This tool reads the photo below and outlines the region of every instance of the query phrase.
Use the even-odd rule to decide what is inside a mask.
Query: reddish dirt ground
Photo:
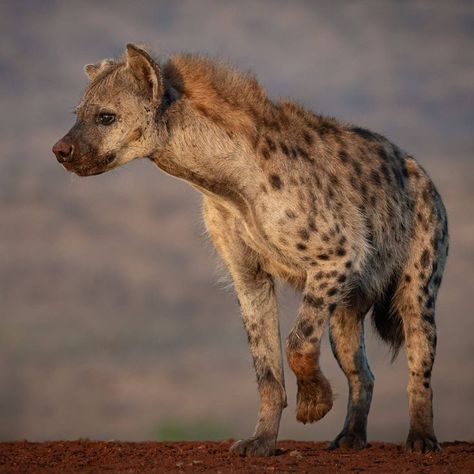
[[[272,458],[241,458],[228,452],[231,440],[220,442],[150,442],[132,443],[111,441],[103,442],[82,440],[36,443],[24,441],[0,443],[0,473],[34,473],[51,472],[56,473],[79,472],[92,473],[101,472],[126,473],[164,472],[169,473],[192,472],[230,473],[276,472],[326,473],[345,472],[410,473],[474,473],[474,443],[456,441],[443,444],[443,452],[435,454],[405,454],[401,446],[395,444],[374,442],[368,449],[356,452],[346,450],[328,451],[325,443],[286,441],[279,442],[279,453]]]

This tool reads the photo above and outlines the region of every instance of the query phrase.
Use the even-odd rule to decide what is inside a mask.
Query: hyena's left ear
[[[94,80],[97,76],[115,63],[116,62],[111,59],[105,59],[95,64],[89,64],[85,66],[84,67],[84,71],[89,78],[90,80]]]
[[[127,44],[126,49],[126,62],[127,66],[134,76],[139,82],[141,87],[148,92],[151,98],[152,102],[156,105],[160,102],[163,94],[163,82],[160,67],[145,50],[133,44]]]

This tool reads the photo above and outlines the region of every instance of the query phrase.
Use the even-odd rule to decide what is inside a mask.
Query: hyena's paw
[[[342,431],[329,445],[329,449],[334,450],[332,449],[342,448],[358,450],[363,449],[367,446],[366,437],[366,433],[351,433]]]
[[[435,436],[433,435],[424,435],[417,433],[410,432],[407,439],[406,443],[405,448],[408,453],[421,453],[436,452],[440,452],[442,449]]]
[[[231,446],[230,451],[239,455],[243,457],[248,456],[265,457],[274,455],[276,451],[276,438],[260,437],[253,437],[246,439],[237,441]]]
[[[305,424],[315,422],[322,418],[331,410],[333,403],[333,399],[332,390],[329,383],[326,379],[319,379],[316,381],[304,381],[298,380],[297,407],[297,411],[296,415],[297,421],[301,422]]]

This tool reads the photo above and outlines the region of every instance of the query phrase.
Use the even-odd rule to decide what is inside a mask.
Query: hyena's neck
[[[172,92],[167,95],[176,98],[167,108],[158,127],[158,146],[153,158],[156,164],[165,171],[177,177],[187,180],[204,192],[219,196],[235,203],[252,198],[252,190],[257,188],[261,171],[257,161],[253,157],[259,133],[257,116],[264,116],[266,108],[272,107],[263,90],[253,78],[244,75],[226,66],[220,65],[202,57],[186,56],[172,57],[163,68],[165,87],[172,88]]]

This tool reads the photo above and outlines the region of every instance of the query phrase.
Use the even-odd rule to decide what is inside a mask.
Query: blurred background
[[[80,437],[122,440],[244,437],[252,432],[258,406],[255,378],[234,294],[224,281],[200,217],[200,195],[184,183],[163,174],[150,163],[140,160],[109,174],[82,180],[66,173],[51,154],[51,147],[74,123],[72,112],[86,83],[82,65],[122,54],[125,42],[147,43],[159,59],[179,51],[206,52],[256,72],[272,97],[291,96],[316,111],[378,131],[414,155],[431,174],[446,203],[450,220],[451,253],[438,304],[439,345],[433,380],[436,429],[440,440],[474,439],[474,321],[472,305],[474,250],[474,137],[474,3],[470,1],[375,1],[117,1],[1,0],[0,11],[0,439],[72,439]],[[373,406],[369,420],[369,439],[403,441],[408,430],[405,353],[391,366],[387,349],[377,340],[368,323],[368,354],[376,380]],[[347,400],[346,381],[333,359],[326,337],[321,361],[338,397],[333,410],[321,422],[306,427],[295,422],[295,378],[286,366],[289,405],[282,419],[281,438],[325,440],[337,435],[344,419]],[[298,296],[279,287],[282,333],[285,338],[295,318]]]

